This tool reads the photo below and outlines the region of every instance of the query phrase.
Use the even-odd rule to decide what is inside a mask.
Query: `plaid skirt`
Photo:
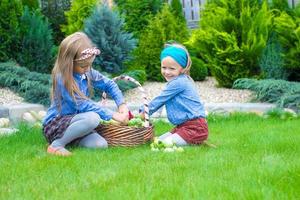
[[[75,115],[68,115],[64,116],[60,116],[56,117],[49,122],[43,126],[43,134],[45,137],[48,143],[50,144],[55,140],[60,138],[63,137],[65,131],[69,126],[72,119]]]
[[[179,125],[172,130],[171,133],[176,133],[184,139],[187,143],[192,144],[200,144],[205,140],[208,138],[208,127],[207,122],[205,118],[196,118],[198,119],[193,119],[185,122]]]

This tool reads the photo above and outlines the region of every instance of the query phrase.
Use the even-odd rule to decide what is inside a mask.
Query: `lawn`
[[[216,149],[202,146],[186,147],[184,152],[169,153],[159,152],[151,152],[149,144],[133,148],[110,148],[103,150],[91,150],[79,148],[71,149],[73,156],[65,158],[53,156],[46,154],[46,143],[39,128],[31,128],[25,125],[20,126],[20,132],[16,135],[0,138],[0,199],[138,199],[281,199],[300,199],[300,118],[285,120],[278,118],[270,118],[266,119],[250,114],[237,114],[227,117],[209,116],[210,142],[217,145]],[[162,134],[172,126],[162,121],[157,121],[155,130],[157,135]]]

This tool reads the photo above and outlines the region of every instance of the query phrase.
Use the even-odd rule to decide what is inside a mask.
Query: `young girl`
[[[122,123],[127,123],[128,119],[128,109],[124,102],[123,96],[115,82],[105,77],[97,71],[90,67],[96,55],[100,55],[100,50],[94,47],[87,35],[81,32],[77,32],[63,39],[60,45],[58,55],[52,73],[52,104],[48,110],[43,122],[43,133],[49,144],[47,152],[51,154],[67,156],[72,154],[64,147],[70,143],[89,148],[102,148],[107,147],[107,141],[93,130],[99,125],[100,119],[107,120],[113,119]],[[113,112],[104,108],[87,97],[92,93],[92,88],[97,88],[109,94],[114,100],[118,108],[118,112]]]
[[[189,75],[191,64],[191,60],[188,52],[185,47],[176,43],[172,44],[167,44],[161,53],[160,57],[161,59],[161,72],[167,83],[165,88],[160,95],[153,99],[149,104],[149,115],[151,115],[164,105],[165,105],[168,118],[170,122],[176,126],[171,132],[167,132],[158,138],[165,143],[174,143],[180,146],[191,144],[202,144],[208,137],[208,129],[204,108],[192,79]]]

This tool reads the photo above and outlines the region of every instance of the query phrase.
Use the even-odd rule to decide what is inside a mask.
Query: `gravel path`
[[[205,103],[235,103],[233,102],[240,103],[249,102],[252,97],[252,93],[247,90],[237,90],[233,89],[217,88],[215,79],[209,76],[205,81],[199,82],[195,82],[196,86],[201,97],[201,100]],[[18,96],[6,88],[0,88],[0,104],[17,104],[23,102],[23,98]],[[148,98],[151,99],[158,95],[164,87],[166,83],[152,82],[146,82],[143,86],[146,92]],[[136,88],[125,92],[125,97],[126,101],[132,104],[142,104],[142,98],[138,89]]]
[[[203,103],[242,103],[249,102],[252,98],[252,92],[248,90],[238,90],[234,89],[220,88],[216,87],[217,83],[215,79],[209,76],[205,81],[195,82],[198,91],[200,95],[201,99]],[[166,83],[154,82],[146,82],[143,86],[149,99],[152,99],[160,93],[164,87]],[[142,103],[141,96],[139,91],[136,87],[135,89],[127,91],[125,94],[126,101],[132,103]]]

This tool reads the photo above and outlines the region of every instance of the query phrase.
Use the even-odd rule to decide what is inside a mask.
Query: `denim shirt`
[[[75,101],[69,93],[63,83],[61,76],[57,76],[57,84],[55,100],[51,105],[47,112],[46,116],[43,121],[44,125],[51,121],[54,117],[60,116],[71,115],[91,111],[95,112],[99,115],[101,119],[105,120],[109,120],[112,118],[113,112],[110,110],[89,99],[84,99],[77,94],[75,94]],[[117,106],[118,106],[124,103],[124,98],[120,90],[117,85],[114,81],[107,78],[97,71],[92,68],[88,73],[81,75],[77,73],[73,73],[73,77],[77,85],[80,90],[84,95],[89,96],[88,83],[87,76],[90,78],[92,86],[93,87],[105,92],[113,98]],[[61,103],[60,110],[58,105],[57,96],[61,92]]]
[[[205,113],[203,105],[201,102],[200,97],[198,93],[192,80],[189,79],[187,75],[181,74],[167,83],[165,88],[160,95],[153,99],[149,104],[149,114],[151,115],[164,105],[165,105],[168,119],[172,124],[177,125],[181,124],[189,120],[202,117],[205,118]]]

